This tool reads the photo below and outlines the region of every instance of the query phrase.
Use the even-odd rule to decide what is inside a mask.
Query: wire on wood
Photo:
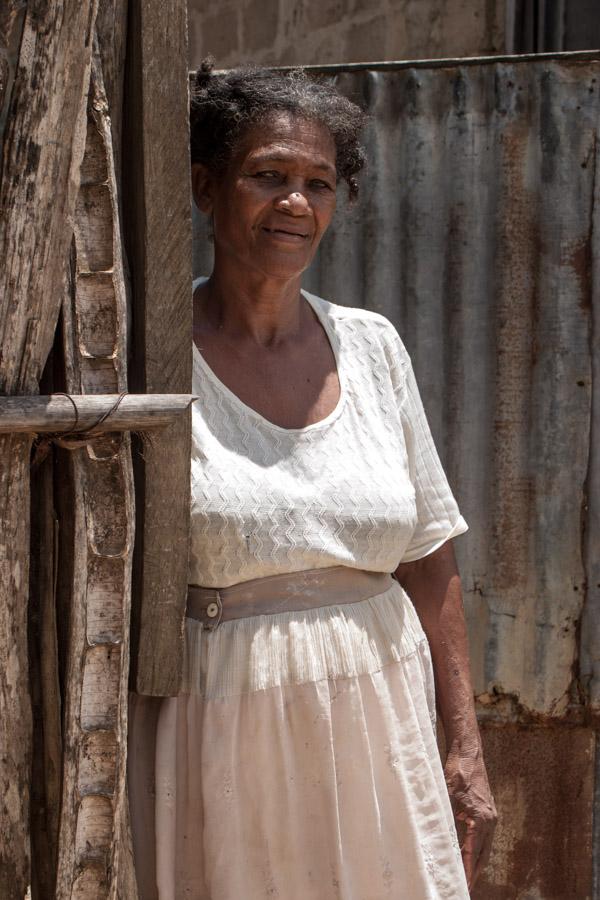
[[[75,450],[86,446],[90,441],[102,436],[107,432],[97,431],[98,427],[112,416],[118,408],[122,400],[130,392],[122,391],[112,407],[101,415],[91,427],[83,430],[77,430],[79,419],[79,410],[72,395],[62,392],[57,393],[67,398],[73,406],[75,414],[75,419],[72,429],[58,432],[50,432],[37,436],[34,442],[34,451],[30,469],[34,471],[38,468],[50,452],[51,443],[68,450]]]

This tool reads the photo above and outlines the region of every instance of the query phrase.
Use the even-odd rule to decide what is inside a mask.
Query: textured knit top
[[[448,539],[468,530],[449,487],[430,433],[408,353],[393,325],[384,316],[361,309],[342,307],[302,291],[325,329],[335,357],[341,393],[335,409],[323,420],[301,428],[281,428],[245,404],[219,380],[194,344],[193,393],[198,397],[192,409],[190,584],[222,588],[249,579],[308,569],[340,565],[381,572],[393,572],[401,561],[411,561],[426,556]]]

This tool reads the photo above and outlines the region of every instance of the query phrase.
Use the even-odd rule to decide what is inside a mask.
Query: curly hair
[[[202,163],[210,170],[221,173],[225,170],[240,140],[247,129],[277,113],[286,113],[320,123],[331,132],[336,150],[336,167],[338,180],[345,180],[348,185],[351,199],[358,195],[358,182],[355,176],[364,166],[366,159],[359,137],[367,117],[357,105],[340,94],[332,85],[309,78],[303,70],[275,71],[260,67],[244,67],[214,74],[212,60],[208,59],[201,64],[192,81],[190,112],[192,163]]]

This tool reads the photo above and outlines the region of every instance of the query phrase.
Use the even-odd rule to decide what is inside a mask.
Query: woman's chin
[[[264,275],[273,278],[284,280],[289,280],[300,276],[309,266],[312,260],[305,257],[301,259],[294,259],[291,255],[278,254],[277,257],[261,258],[255,265]]]

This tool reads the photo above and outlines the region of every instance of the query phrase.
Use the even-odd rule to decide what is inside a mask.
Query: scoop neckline
[[[319,306],[317,297],[301,288],[301,294],[313,310],[325,332],[335,361],[340,392],[337,404],[331,412],[324,418],[310,425],[294,428],[288,428],[277,425],[240,399],[238,395],[231,391],[217,375],[205,359],[192,338],[194,358],[210,381],[233,403],[265,426],[280,433],[294,435],[306,433],[326,427],[338,418],[345,404],[346,396],[343,367],[341,363],[341,355],[339,351],[339,338],[332,328]],[[193,291],[209,278],[205,276],[193,281]]]

